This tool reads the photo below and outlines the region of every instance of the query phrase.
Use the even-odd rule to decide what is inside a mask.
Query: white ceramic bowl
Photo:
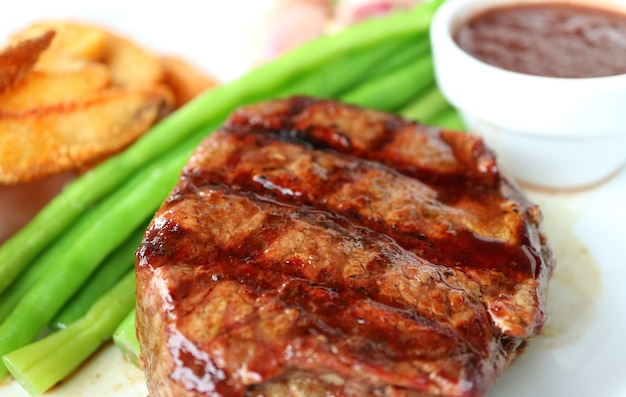
[[[440,7],[430,29],[437,81],[445,97],[459,110],[469,131],[483,136],[487,144],[496,151],[500,164],[519,181],[538,186],[559,189],[570,189],[586,187],[600,182],[619,170],[626,164],[626,75],[591,78],[550,78],[512,72],[486,64],[463,51],[453,40],[452,33],[461,24],[476,14],[495,5],[516,4],[541,1],[534,0],[449,0]],[[626,1],[577,0],[595,6],[604,5],[626,11]],[[549,0],[568,2],[573,0]]]

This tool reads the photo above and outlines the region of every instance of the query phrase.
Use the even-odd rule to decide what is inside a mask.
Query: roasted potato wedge
[[[0,52],[0,92],[4,91],[18,82],[34,67],[42,52],[50,45],[55,34],[53,31],[43,31],[38,35],[14,42],[9,45]]]
[[[93,93],[107,88],[111,82],[110,74],[105,65],[92,63],[80,69],[61,73],[53,73],[35,70],[29,73],[18,83],[10,89],[0,93],[0,110],[4,112],[22,112],[31,109],[56,105],[77,100]]]
[[[77,101],[53,107],[39,108],[26,112],[0,112],[0,183],[11,184],[17,181],[31,181],[71,169],[88,166],[94,162],[121,150],[129,145],[151,127],[169,109],[170,91],[151,87],[131,89],[110,89]]]

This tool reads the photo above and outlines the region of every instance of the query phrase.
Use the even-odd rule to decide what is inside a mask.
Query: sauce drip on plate
[[[454,34],[454,39],[463,50],[486,63],[509,70],[527,74],[552,77],[579,78],[610,76],[626,73],[626,15],[604,9],[572,4],[550,3],[546,4],[525,4],[492,8],[477,15],[462,25]]]

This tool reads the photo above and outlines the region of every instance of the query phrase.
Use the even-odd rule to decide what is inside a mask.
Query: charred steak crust
[[[362,396],[482,396],[544,324],[544,300],[555,261],[541,229],[541,213],[498,168],[494,154],[476,136],[428,127],[389,114],[326,100],[296,97],[246,106],[234,112],[226,123],[199,146],[183,170],[179,182],[152,221],[137,252],[137,329],[150,396],[313,395]]]

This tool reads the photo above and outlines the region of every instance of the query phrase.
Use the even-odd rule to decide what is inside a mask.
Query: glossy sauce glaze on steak
[[[498,168],[494,155],[477,136],[432,128],[385,113],[325,100],[297,97],[246,106],[234,112],[222,128],[204,140],[183,170],[179,182],[154,218],[137,253],[137,328],[150,396],[481,396],[492,386],[511,361],[524,350],[527,339],[539,333],[544,322],[544,303],[555,260],[541,231],[541,213]]]

